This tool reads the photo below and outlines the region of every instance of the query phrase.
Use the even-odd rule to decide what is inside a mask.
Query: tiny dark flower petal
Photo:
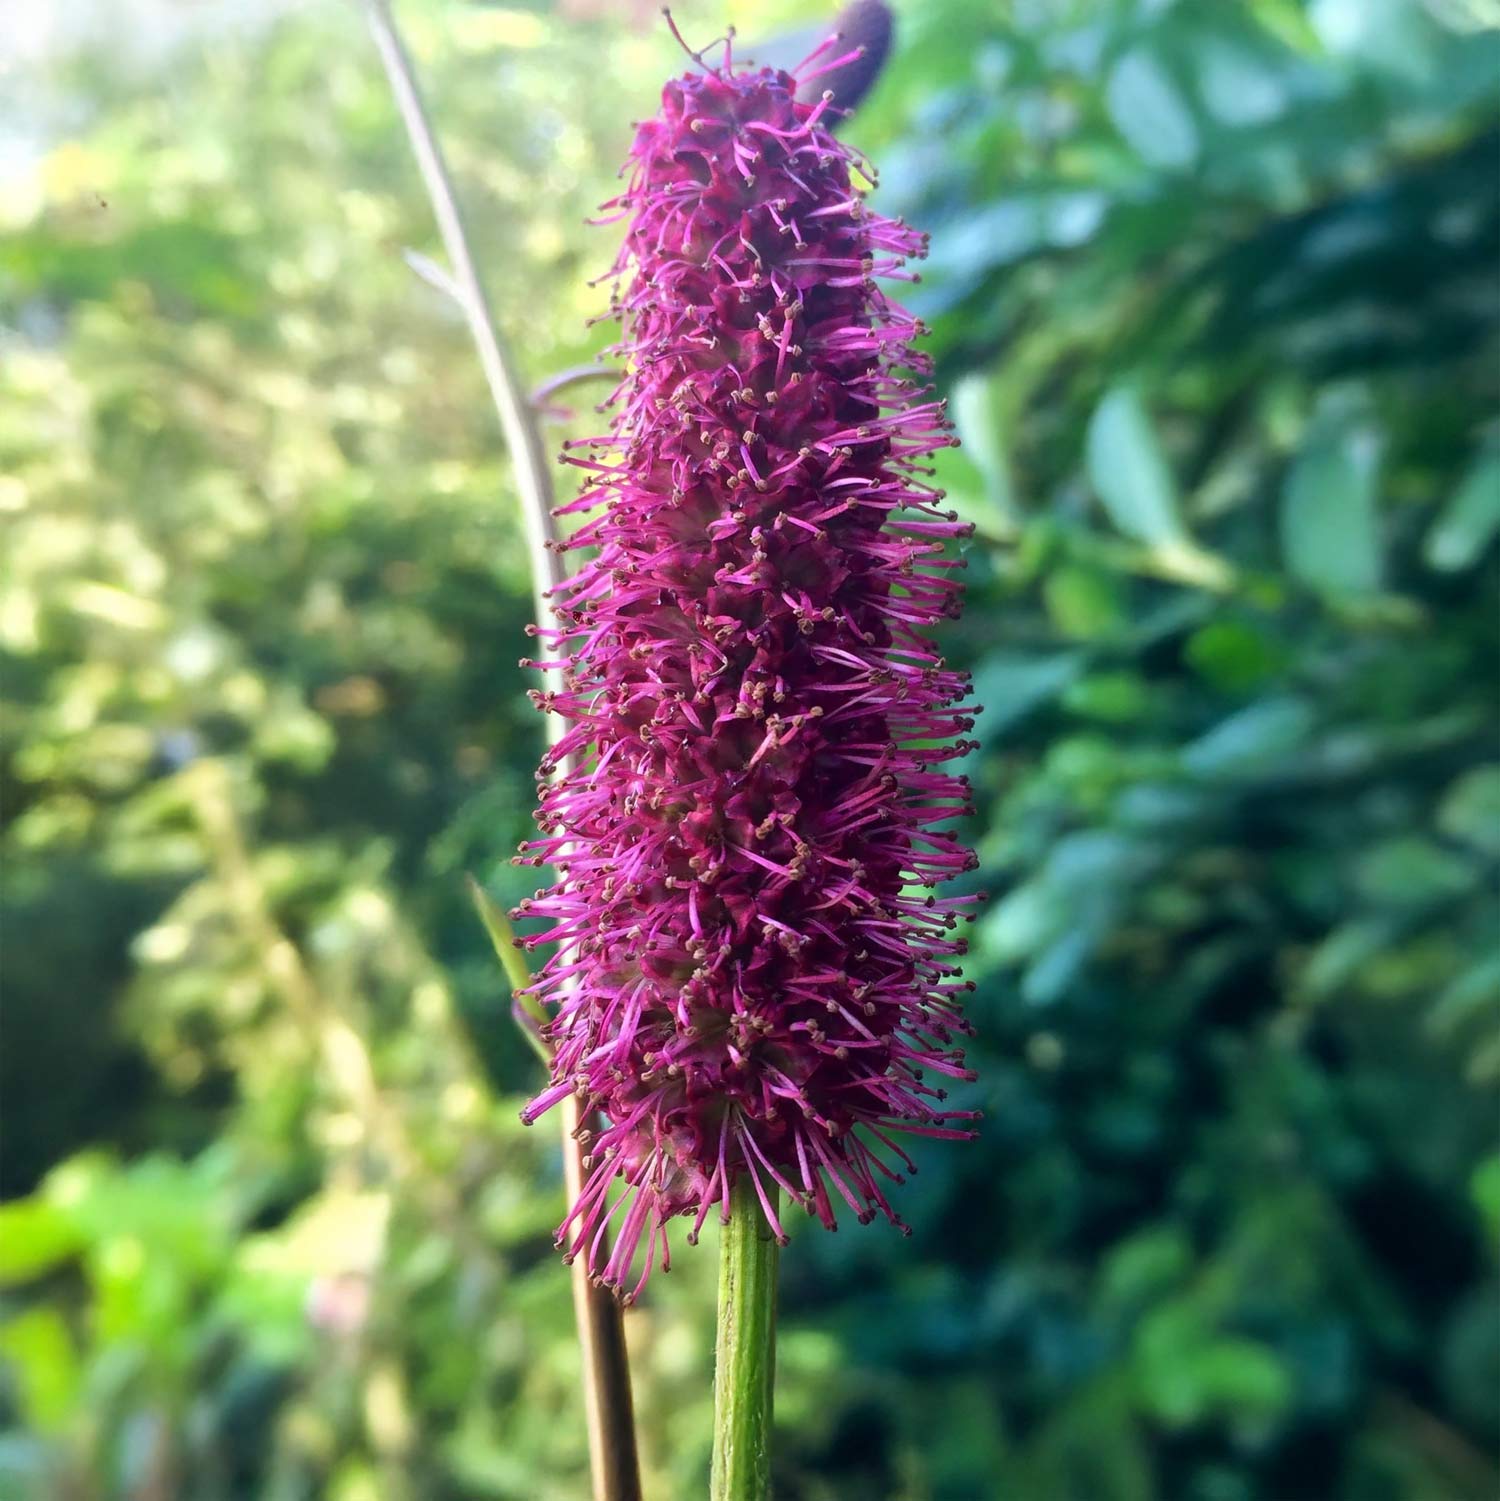
[[[839,64],[816,77],[803,77],[799,84],[798,98],[814,102],[825,88],[833,93],[835,106],[846,113],[855,109],[871,90],[880,73],[890,49],[893,26],[891,11],[882,0],[853,0],[839,11],[834,23],[835,33],[841,40]]]
[[[973,1078],[951,1039],[965,1034],[953,931],[971,898],[936,897],[931,890],[975,863],[943,825],[968,805],[968,785],[942,768],[968,748],[967,678],[947,666],[923,631],[958,610],[961,589],[947,544],[967,532],[924,479],[931,454],[954,441],[911,343],[920,326],[881,292],[876,277],[907,278],[925,238],[864,206],[861,159],[830,133],[829,101],[797,98],[828,53],[796,74],[707,69],[667,84],[661,113],[638,130],[628,188],[611,206],[629,227],[616,270],[626,365],[611,434],[569,447],[591,484],[566,511],[595,512],[567,545],[596,551],[560,593],[560,630],[539,632],[561,684],[537,700],[569,724],[545,768],[576,757],[576,769],[544,789],[528,857],[561,873],[525,910],[547,924],[527,941],[558,944],[535,989],[553,1008],[554,1077],[525,1113],[530,1120],[572,1093],[603,1120],[586,1142],[590,1174],[558,1241],[620,1292],[643,1246],[642,1286],[676,1214],[693,1216],[689,1240],[747,1172],[778,1236],[770,1185],[834,1229],[836,1204],[901,1225],[883,1187],[913,1168],[893,1134],[963,1137],[971,1132],[928,1076]]]

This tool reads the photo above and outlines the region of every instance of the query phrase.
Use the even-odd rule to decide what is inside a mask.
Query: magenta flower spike
[[[944,1078],[973,1079],[954,1038],[966,1034],[954,931],[972,897],[937,896],[933,889],[976,863],[943,825],[969,806],[968,782],[943,768],[969,748],[966,676],[948,667],[924,631],[960,608],[952,541],[969,534],[930,484],[926,459],[955,441],[912,344],[922,326],[881,292],[875,278],[909,280],[926,238],[865,208],[863,159],[831,134],[831,99],[799,102],[798,90],[845,59],[814,56],[795,73],[738,70],[726,59],[666,85],[660,114],[637,129],[626,190],[608,206],[629,227],[614,271],[624,369],[609,435],[567,445],[590,484],[562,513],[596,512],[565,546],[596,551],[557,596],[558,631],[538,630],[559,686],[534,698],[568,726],[541,766],[540,837],[522,846],[522,863],[553,865],[560,879],[514,913],[547,921],[523,945],[557,944],[533,991],[551,1006],[552,1081],[522,1112],[529,1123],[575,1091],[598,1125],[586,1136],[588,1177],[557,1241],[630,1302],[668,1254],[667,1222],[689,1215],[688,1241],[747,1179],[776,1240],[784,1241],[776,1188],[833,1230],[840,1200],[864,1223],[879,1213],[906,1231],[886,1191],[913,1167],[899,1136],[970,1137],[974,1112],[945,1109]]]

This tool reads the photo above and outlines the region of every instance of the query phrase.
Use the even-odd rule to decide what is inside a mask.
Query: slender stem
[[[385,0],[363,0],[365,12],[428,194],[459,297],[511,455],[521,499],[539,625],[551,624],[550,591],[564,580],[554,521],[551,473],[540,433],[531,415],[525,384],[509,349],[499,332],[467,242],[467,235],[441,149],[432,131],[410,61]]]
[[[553,491],[546,453],[518,366],[499,332],[475,264],[443,155],[429,122],[408,55],[385,0],[361,1],[417,162],[452,270],[451,281],[474,341],[513,463],[530,560],[537,624],[555,626],[552,592],[564,579],[552,510]],[[594,1501],[641,1501],[629,1371],[620,1308],[608,1291],[590,1284],[584,1258],[576,1260],[571,1274],[581,1356]],[[560,1112],[565,1175],[569,1195],[576,1197],[582,1182],[582,1147],[575,1136],[578,1114],[571,1106]],[[549,741],[555,744],[565,727],[559,715],[547,715]]]
[[[591,1457],[595,1501],[641,1501],[631,1389],[621,1306],[611,1292],[590,1282],[582,1254],[572,1267],[572,1289],[576,1324],[585,1375],[584,1394]],[[575,1137],[582,1116],[576,1096],[568,1096],[558,1107],[565,1146],[563,1160],[567,1202],[575,1203],[582,1190],[585,1176],[580,1148]]]
[[[588,382],[606,382],[617,385],[620,380],[620,373],[616,368],[596,363],[571,367],[549,378],[530,392],[530,401],[534,410],[542,411],[554,395],[569,387]]]
[[[711,1495],[714,1501],[766,1501],[770,1494],[770,1450],[775,1354],[776,1284],[779,1246],[771,1232],[747,1174],[743,1174],[731,1195],[730,1216],[721,1233],[715,1387],[715,1421]],[[777,1191],[773,1185],[769,1189],[774,1209]]]

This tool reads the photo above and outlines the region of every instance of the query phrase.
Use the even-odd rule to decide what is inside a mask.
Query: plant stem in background
[[[385,0],[361,0],[415,156],[451,267],[453,287],[473,338],[513,463],[529,553],[538,625],[551,621],[550,591],[563,580],[561,562],[550,544],[556,543],[550,466],[539,430],[532,419],[526,389],[516,363],[498,329],[469,247],[465,228],[440,147],[431,128],[405,48]]]
[[[468,323],[512,459],[530,557],[537,624],[545,628],[555,624],[551,595],[563,576],[552,512],[553,492],[547,458],[520,373],[497,328],[472,255],[444,159],[429,122],[411,64],[385,0],[361,0],[430,200],[450,265],[453,292]],[[640,1501],[640,1489],[629,1372],[620,1308],[608,1290],[591,1284],[588,1267],[581,1260],[572,1267],[573,1296],[581,1354],[594,1501]],[[583,1179],[582,1147],[575,1134],[580,1122],[576,1104],[560,1113],[564,1164],[570,1202]],[[549,728],[558,734],[565,727],[559,717],[548,716]]]
[[[731,1193],[729,1222],[721,1230],[715,1382],[715,1420],[711,1494],[714,1501],[764,1501],[770,1495],[770,1448],[775,1356],[776,1283],[779,1247],[758,1201],[749,1173],[744,1174]],[[772,1185],[768,1189],[773,1213],[779,1191]]]

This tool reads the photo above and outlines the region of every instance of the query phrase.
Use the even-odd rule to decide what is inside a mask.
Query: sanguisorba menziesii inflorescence
[[[960,607],[952,542],[968,533],[929,483],[925,459],[955,441],[911,342],[922,327],[880,292],[876,277],[910,278],[925,237],[865,207],[863,159],[830,133],[831,101],[798,102],[818,55],[796,73],[707,66],[666,85],[660,115],[638,127],[626,191],[607,207],[630,226],[614,272],[625,369],[610,435],[567,446],[590,483],[566,512],[601,510],[565,546],[597,549],[557,597],[558,631],[539,630],[560,686],[535,697],[568,728],[544,762],[538,838],[523,846],[522,863],[554,865],[560,878],[514,914],[550,920],[524,944],[558,944],[534,990],[552,1005],[553,1080],[523,1112],[529,1122],[575,1091],[585,1107],[588,1180],[557,1236],[601,1280],[633,1299],[657,1259],[668,1265],[667,1221],[691,1214],[690,1239],[746,1173],[779,1240],[772,1184],[833,1229],[840,1198],[865,1222],[879,1212],[904,1229],[885,1191],[911,1164],[896,1135],[970,1136],[972,1112],[945,1109],[944,1076],[972,1079],[954,1035],[965,1035],[954,931],[970,898],[932,893],[975,861],[942,825],[968,806],[968,783],[940,768],[967,749],[966,677],[947,666],[923,631]],[[628,1294],[629,1272],[644,1243],[644,1268]]]

